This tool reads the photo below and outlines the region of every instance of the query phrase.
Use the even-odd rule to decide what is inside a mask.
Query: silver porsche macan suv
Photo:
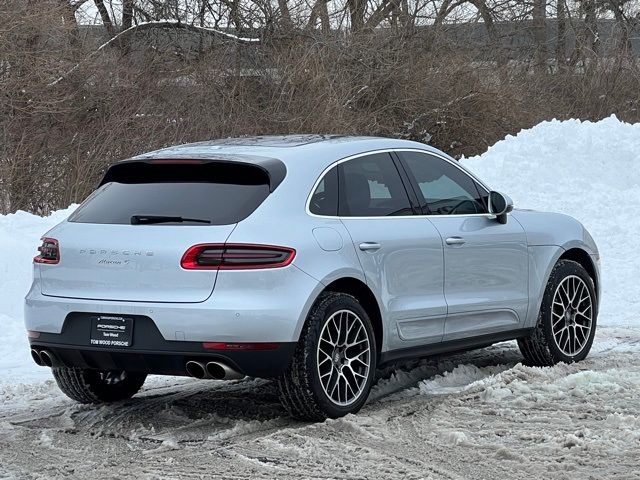
[[[599,255],[592,237],[578,221],[561,214],[514,210],[510,198],[489,188],[448,155],[421,143],[381,138],[299,135],[232,139],[182,145],[141,155],[110,166],[100,185],[69,218],[46,233],[34,262],[34,280],[25,302],[25,319],[35,363],[49,367],[64,394],[82,403],[118,401],[135,395],[149,374],[186,375],[201,379],[235,379],[247,376],[277,379],[282,404],[293,416],[314,421],[358,411],[366,401],[377,367],[394,361],[480,347],[516,338],[527,365],[543,365],[579,361],[588,354],[595,334],[599,292]]]

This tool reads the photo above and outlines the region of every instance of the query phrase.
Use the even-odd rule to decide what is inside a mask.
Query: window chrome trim
[[[318,186],[329,171],[342,163],[362,157],[383,153],[404,152],[416,152],[431,155],[445,161],[457,168],[464,174],[472,179],[489,195],[491,190],[477,177],[472,173],[454,161],[436,152],[414,148],[387,148],[363,152],[335,161],[325,168],[314,183],[306,201],[305,208],[307,215],[318,218],[341,219],[370,219],[425,218],[450,217],[479,217],[494,218],[497,216],[491,213],[461,214],[445,214],[441,215],[435,214],[406,215],[390,216],[357,216],[321,215],[315,214],[310,211],[310,205],[311,199]],[[390,160],[394,161],[393,156]]]

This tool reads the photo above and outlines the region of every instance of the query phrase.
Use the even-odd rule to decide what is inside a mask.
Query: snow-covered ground
[[[511,195],[518,207],[565,212],[581,220],[597,240],[603,260],[603,293],[598,332],[590,358],[578,364],[543,368],[524,367],[514,342],[458,355],[412,363],[383,371],[367,405],[358,415],[312,425],[290,421],[279,406],[273,383],[261,380],[222,382],[160,377],[150,379],[139,397],[114,406],[77,406],[57,391],[47,369],[35,367],[30,358],[22,322],[22,299],[30,283],[31,261],[42,234],[71,212],[67,209],[44,219],[22,212],[0,218],[0,478],[62,477],[85,478],[88,471],[96,477],[130,476],[148,478],[200,477],[443,478],[640,478],[640,333],[637,240],[640,236],[640,220],[634,208],[640,196],[640,125],[623,124],[613,117],[596,123],[574,121],[546,122],[494,145],[483,155],[462,161],[492,187]]]

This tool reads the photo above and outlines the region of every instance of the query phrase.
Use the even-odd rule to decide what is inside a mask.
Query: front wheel
[[[327,293],[315,304],[308,316],[290,366],[279,380],[280,399],[284,406],[292,416],[300,419],[316,421],[328,418],[336,418],[358,411],[366,402],[375,373],[377,358],[376,344],[373,330],[368,314],[354,296],[341,293]]]
[[[596,294],[593,281],[586,270],[579,263],[568,260],[561,260],[553,267],[544,295],[536,328],[528,337],[518,340],[519,347],[525,359],[525,363],[532,366],[550,366],[560,362],[569,363],[583,360],[590,351],[596,330],[597,310]]]
[[[143,373],[120,371],[102,371],[69,367],[54,367],[52,372],[60,390],[70,398],[80,403],[88,404],[93,403],[114,402],[130,398],[138,392],[144,383],[147,375]]]

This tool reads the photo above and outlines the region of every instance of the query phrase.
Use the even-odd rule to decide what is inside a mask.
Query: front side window
[[[338,167],[339,185],[339,216],[360,216],[364,217],[409,215],[413,214],[410,202],[398,171],[389,153],[380,153],[361,157],[341,163]]]
[[[407,173],[413,176],[419,188],[418,197],[422,196],[421,205],[424,213],[446,215],[487,213],[481,190],[473,179],[463,171],[447,161],[429,154],[418,152],[404,152],[398,152],[408,170]]]

